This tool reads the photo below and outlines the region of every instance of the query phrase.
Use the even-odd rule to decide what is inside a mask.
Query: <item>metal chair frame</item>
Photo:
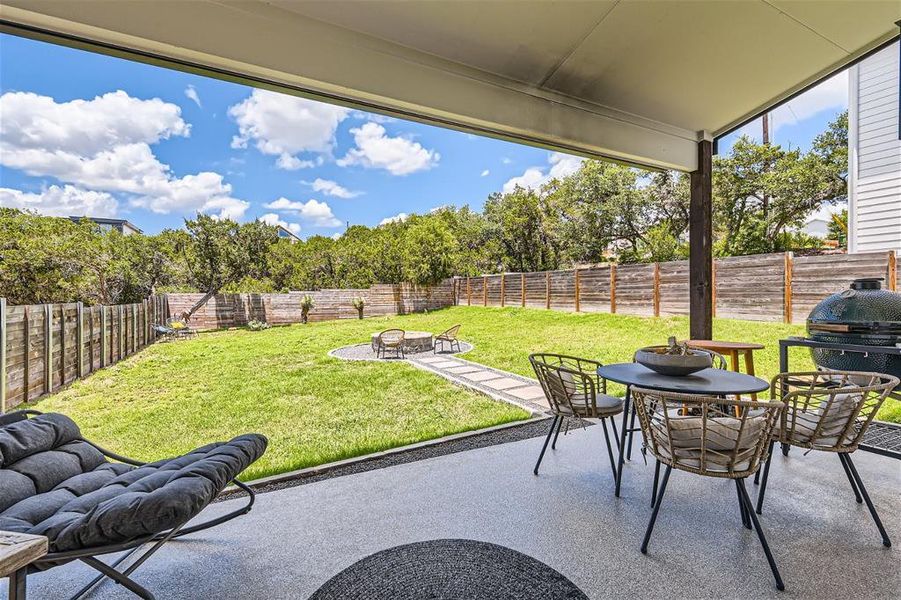
[[[216,526],[249,512],[255,503],[255,493],[250,487],[234,478],[231,482],[247,495],[247,502],[234,511],[189,527],[182,523],[168,530],[144,537],[116,544],[96,546],[75,550],[49,553],[31,565],[30,570],[39,571],[62,565],[56,563],[79,560],[100,573],[71,597],[70,600],[78,600],[82,598],[107,578],[121,585],[139,597],[148,600],[154,600],[156,596],[131,578],[132,573],[164,545],[167,541]],[[105,456],[115,461],[139,467],[149,464],[114,453],[82,437],[80,440],[90,444]],[[0,427],[26,419],[30,416],[44,414],[37,410],[28,409],[0,415]],[[111,563],[102,562],[96,557],[125,551],[129,551]],[[117,570],[120,565],[135,554],[139,554],[138,558],[125,569]],[[149,543],[153,545],[139,555],[140,549]],[[11,598],[13,582],[11,578]]]
[[[866,431],[884,401],[900,383],[898,378],[878,373],[842,371],[810,371],[778,374],[771,382],[771,395],[780,397],[787,407],[782,415],[778,432],[769,442],[768,457],[762,470],[762,482],[759,471],[754,483],[760,483],[757,499],[756,513],[761,515],[775,443],[780,442],[785,456],[790,446],[836,453],[858,504],[865,503],[886,547],[891,547],[891,541],[851,457],[860,444]],[[838,396],[858,396],[855,406],[849,411],[844,422],[828,419],[830,412],[842,409]],[[799,428],[799,417],[806,414],[816,415],[816,425],[812,430],[805,425],[805,432]],[[824,444],[816,441],[834,438],[834,443]],[[831,426],[829,432],[823,429]]]
[[[672,393],[633,387],[631,392],[647,447],[656,459],[653,493],[653,510],[640,549],[646,555],[650,539],[664,496],[672,470],[676,469],[705,476],[734,480],[739,504],[741,523],[747,529],[754,529],[760,542],[778,589],[784,591],[784,583],[758,519],[754,512],[745,484],[745,479],[756,472],[765,458],[769,440],[783,406],[782,402],[731,399],[714,396]],[[658,488],[658,480],[661,463],[666,467]],[[692,427],[681,427],[677,425],[680,421]],[[735,434],[733,441],[727,433]],[[756,424],[748,425],[754,419]]]
[[[588,418],[596,418],[601,421],[614,478],[616,478],[616,464],[607,427],[606,420],[610,419],[617,448],[619,451],[619,438],[614,418],[623,411],[622,403],[617,407],[597,407],[597,393],[606,393],[606,380],[597,375],[597,370],[602,364],[593,360],[571,356],[547,353],[536,353],[529,356],[530,361],[548,401],[553,417],[552,421],[537,461],[533,470],[534,475],[538,475],[540,465],[553,435],[552,450],[556,450],[556,445],[564,420],[571,419],[581,420]],[[572,402],[577,397],[585,401]]]

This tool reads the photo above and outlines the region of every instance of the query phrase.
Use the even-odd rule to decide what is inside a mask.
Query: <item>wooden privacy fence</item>
[[[242,326],[253,320],[265,321],[271,325],[301,323],[300,300],[305,295],[310,295],[314,301],[314,307],[309,314],[309,321],[357,318],[358,314],[352,303],[353,298],[362,297],[365,303],[364,317],[405,314],[448,307],[455,305],[454,290],[454,280],[450,279],[436,285],[426,286],[407,284],[376,284],[368,288],[354,289],[328,289],[316,291],[297,291],[283,294],[271,293],[220,294],[213,297],[191,317],[191,325],[198,329],[215,329]],[[165,295],[169,314],[177,315],[187,311],[203,294],[172,294]]]
[[[502,274],[455,278],[455,294],[458,305],[513,306],[580,312],[603,312],[656,316],[689,315],[689,261],[675,261],[666,263],[609,265],[557,271]],[[852,279],[864,277],[883,277],[886,289],[897,289],[896,251],[795,257],[791,252],[714,259],[714,314],[721,317],[766,321],[803,322],[813,307],[827,295],[847,288]]]
[[[156,337],[151,325],[165,320],[165,304],[162,297],[156,296],[135,304],[90,307],[77,303],[12,306],[0,297],[0,412],[5,412],[17,405],[46,395],[101,368],[115,363],[153,342]]]

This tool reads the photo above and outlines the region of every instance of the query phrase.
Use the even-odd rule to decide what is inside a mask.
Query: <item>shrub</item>
[[[302,314],[302,323],[306,324],[308,321],[308,313],[315,305],[313,298],[307,294],[302,297],[300,303]]]
[[[248,321],[247,327],[252,331],[260,331],[268,329],[272,326],[264,321],[254,320]]]
[[[363,320],[363,313],[365,305],[365,301],[363,297],[355,297],[352,301],[352,305],[358,312],[358,318]]]

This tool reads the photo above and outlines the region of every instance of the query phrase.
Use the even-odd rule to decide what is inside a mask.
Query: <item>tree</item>
[[[488,235],[498,241],[501,252],[499,268],[504,270],[521,271],[538,271],[556,269],[559,264],[556,240],[552,236],[553,227],[550,222],[552,217],[546,209],[539,194],[534,191],[517,186],[514,191],[506,194],[492,194],[485,203],[484,213],[488,228]]]

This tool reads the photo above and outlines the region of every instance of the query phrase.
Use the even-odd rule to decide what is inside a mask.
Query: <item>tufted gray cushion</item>
[[[0,427],[0,530],[46,535],[49,539],[51,553],[126,542],[168,530],[195,516],[217,496],[227,483],[263,454],[267,444],[266,438],[257,434],[242,435],[228,442],[209,444],[182,456],[138,467],[109,461],[94,447],[81,439],[79,428],[72,420],[62,414],[45,414]]]

